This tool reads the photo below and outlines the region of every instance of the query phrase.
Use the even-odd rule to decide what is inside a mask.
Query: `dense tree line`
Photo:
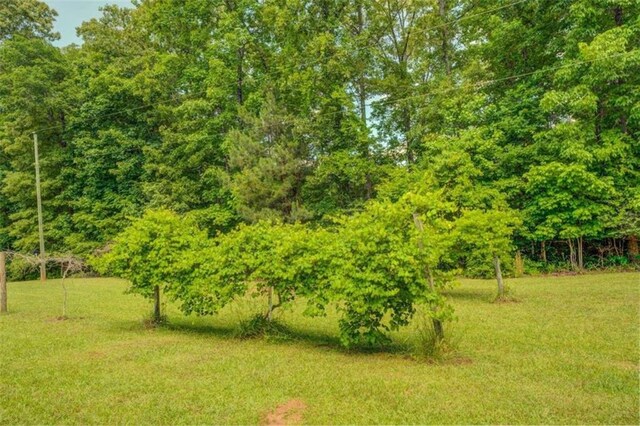
[[[457,248],[468,246],[467,254],[439,262],[475,275],[493,274],[493,252],[519,249],[532,269],[599,267],[637,259],[640,216],[640,6],[636,0],[318,0],[140,0],[133,8],[105,7],[101,16],[79,26],[82,46],[53,47],[55,12],[38,0],[7,0],[0,4],[0,246],[29,253],[38,248],[32,134],[37,131],[40,141],[46,245],[52,250],[86,256],[105,245],[147,209],[169,209],[181,215],[211,237],[241,232],[241,224],[278,223],[294,237],[299,226],[330,230],[336,220],[362,222],[339,231],[358,240],[358,227],[367,228],[365,217],[377,205],[397,205],[410,194],[429,194],[460,233]],[[413,228],[410,213],[405,225]]]

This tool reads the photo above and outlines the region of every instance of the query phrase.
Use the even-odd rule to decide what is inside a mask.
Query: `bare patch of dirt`
[[[298,425],[302,423],[303,414],[306,409],[306,404],[301,399],[293,399],[280,405],[274,410],[266,415],[263,422],[264,426]]]

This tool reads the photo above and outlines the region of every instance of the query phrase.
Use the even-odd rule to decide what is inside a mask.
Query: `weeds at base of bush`
[[[521,301],[520,300],[512,295],[506,293],[502,295],[496,295],[492,302],[497,304],[504,303],[518,303]]]
[[[492,303],[518,303],[521,301],[516,297],[515,297],[510,287],[506,285],[504,291],[503,295],[497,294],[492,301]]]
[[[291,340],[291,335],[290,331],[285,325],[274,319],[270,320],[266,319],[264,315],[260,314],[257,314],[248,319],[241,321],[235,333],[235,337],[242,339],[259,338],[266,338],[270,340]]]
[[[144,328],[147,329],[151,329],[163,326],[167,324],[168,323],[168,319],[166,315],[161,315],[159,319],[155,319],[152,314],[142,319],[142,323]]]
[[[417,339],[412,349],[412,356],[414,359],[433,363],[443,363],[455,359],[457,355],[457,344],[448,333],[445,329],[445,338],[438,338],[433,327],[431,318],[425,316],[420,320],[417,331]]]

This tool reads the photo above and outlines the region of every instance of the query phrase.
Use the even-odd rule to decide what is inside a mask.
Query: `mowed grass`
[[[292,340],[242,339],[233,338],[235,325],[265,302],[259,298],[249,299],[225,309],[219,316],[206,318],[182,317],[174,307],[168,306],[169,325],[155,329],[146,328],[143,321],[151,305],[139,296],[125,295],[126,283],[112,279],[75,279],[69,281],[69,320],[59,320],[63,293],[59,281],[9,283],[10,314],[0,317],[0,424],[119,423],[146,424],[264,424],[268,413],[295,399],[302,422],[312,424],[572,423],[639,424],[640,275],[633,273],[513,279],[508,281],[520,303],[490,304],[494,289],[493,281],[465,280],[449,294],[459,320],[446,329],[457,344],[457,355],[440,363],[421,362],[404,353],[416,342],[418,322],[393,335],[396,346],[385,352],[367,353],[341,350],[337,345],[337,320],[334,315],[318,319],[303,318],[297,309],[281,312],[278,317],[292,330]]]

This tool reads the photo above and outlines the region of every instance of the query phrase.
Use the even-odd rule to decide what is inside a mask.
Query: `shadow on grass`
[[[167,323],[161,326],[160,328],[181,333],[215,337],[218,338],[226,338],[231,339],[235,337],[236,328],[232,326],[223,326],[208,324],[192,324],[184,322],[176,322],[169,319]]]
[[[299,345],[319,350],[328,351],[345,355],[385,355],[393,357],[411,358],[411,345],[394,341],[374,346],[356,346],[346,347],[342,345],[339,337],[330,333],[317,330],[299,329],[284,323],[280,323],[278,335],[262,335],[254,337],[240,337],[238,325],[221,325],[200,323],[196,324],[178,319],[169,318],[167,323],[154,327],[159,331],[168,331],[188,335],[209,336],[220,339],[240,341],[257,340],[265,341],[275,345]],[[142,320],[134,321],[123,321],[113,325],[112,330],[119,332],[131,332],[138,333],[148,331],[145,327]]]
[[[454,289],[443,292],[444,296],[451,298],[453,300],[460,300],[482,302],[491,303],[495,298],[495,294],[484,289]]]

